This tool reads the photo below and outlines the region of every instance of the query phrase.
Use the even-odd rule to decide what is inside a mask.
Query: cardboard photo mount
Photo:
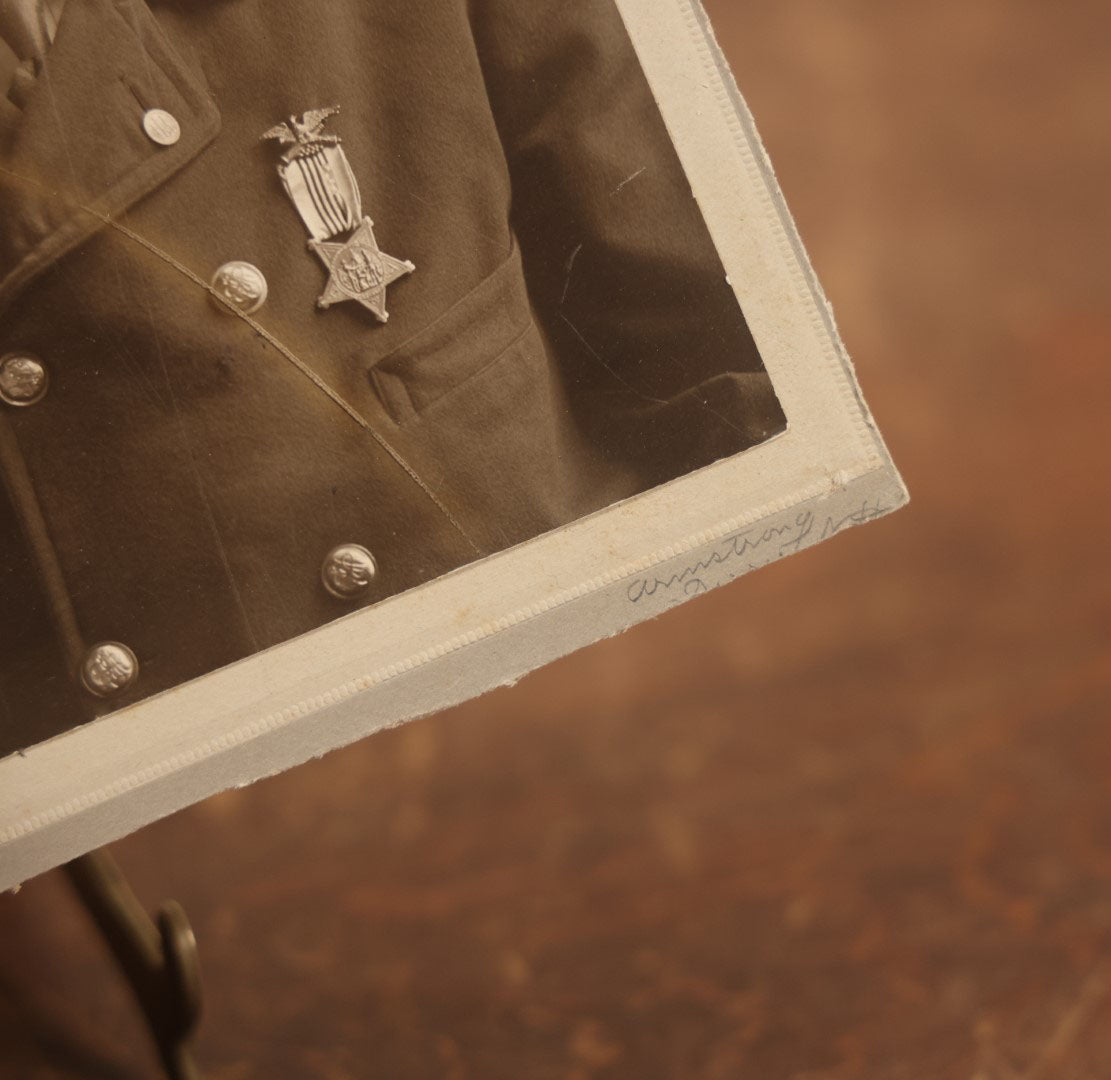
[[[320,629],[0,760],[0,888],[9,887],[213,794],[271,775],[379,730],[462,702],[761,566],[897,509],[908,497],[860,394],[850,363],[747,111],[698,0],[616,0],[693,189],[788,420],[787,432],[749,450],[330,624]]]

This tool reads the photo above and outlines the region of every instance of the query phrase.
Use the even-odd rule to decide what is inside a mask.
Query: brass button
[[[143,130],[151,141],[160,146],[166,147],[174,145],[180,140],[181,134],[180,124],[174,116],[165,110],[156,108],[145,111],[142,118]]]
[[[12,406],[26,406],[36,403],[45,395],[49,380],[46,368],[37,357],[29,353],[10,353],[0,358],[0,399]]]
[[[215,272],[211,280],[211,285],[215,294],[219,298],[216,302],[219,309],[230,314],[229,305],[246,314],[252,314],[262,306],[268,296],[268,287],[266,279],[260,270],[252,264],[241,261],[231,261],[220,266]]]
[[[92,647],[87,654],[81,668],[81,677],[84,687],[95,696],[106,697],[117,693],[132,685],[138,675],[138,661],[133,651],[124,644],[116,642],[103,642]]]
[[[348,600],[360,597],[368,591],[377,573],[376,563],[373,556],[366,548],[356,544],[342,544],[330,551],[324,560],[321,572],[322,581],[327,591],[338,599]]]

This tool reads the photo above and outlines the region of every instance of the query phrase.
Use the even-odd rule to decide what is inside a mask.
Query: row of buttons
[[[131,686],[138,674],[138,661],[133,651],[125,645],[115,642],[103,642],[90,649],[82,665],[80,674],[83,686],[96,696],[109,696]],[[12,406],[29,406],[43,399],[49,384],[47,369],[36,356],[26,353],[10,353],[0,358],[0,400]],[[181,134],[179,122],[169,113],[159,108],[145,111],[142,118],[142,129],[155,144],[170,147],[179,141]]]
[[[81,683],[87,691],[99,697],[113,696],[132,686],[138,677],[139,663],[133,649],[120,642],[100,642],[89,649],[81,666]],[[350,601],[366,594],[378,572],[374,557],[365,547],[357,544],[342,544],[328,553],[321,566],[321,581],[328,593],[341,600]],[[34,405],[45,396],[49,383],[48,370],[39,358],[25,351],[0,356],[0,402],[19,407]],[[257,311],[266,300],[268,289],[266,279],[257,268],[247,262],[233,261],[218,267],[211,282],[214,294],[228,305],[247,314]],[[143,131],[157,145],[167,147],[177,143],[182,135],[180,125],[173,115],[159,108],[144,111],[142,122]]]
[[[138,677],[139,663],[133,650],[121,642],[107,641],[93,646],[85,656],[80,673],[82,684],[87,691],[98,697],[114,696],[132,686]],[[344,544],[335,548],[326,556],[321,569],[321,578],[325,588],[332,595],[343,600],[352,600],[366,593],[377,573],[376,563],[371,553],[364,546],[353,544]]]

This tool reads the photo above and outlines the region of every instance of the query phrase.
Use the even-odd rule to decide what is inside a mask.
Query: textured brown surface
[[[177,896],[191,913],[202,944],[209,999],[198,1052],[212,1080],[311,1078],[838,1080],[1100,1080],[1111,1075],[1111,583],[1106,567],[1111,325],[1106,267],[1111,15],[1105,4],[942,0],[926,8],[848,0],[751,5],[719,0],[710,5],[886,435],[916,500],[909,510],[760,573],[530,677],[518,686],[182,813],[115,846],[145,901]],[[130,1079],[155,1075],[141,1029],[103,953],[57,874],[0,899],[0,1055],[7,1077]]]

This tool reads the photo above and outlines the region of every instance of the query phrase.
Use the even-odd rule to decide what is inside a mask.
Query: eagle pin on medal
[[[347,300],[356,301],[373,313],[381,323],[389,319],[385,306],[387,286],[415,270],[413,263],[382,253],[375,238],[372,219],[363,215],[358,185],[338,136],[323,132],[325,122],[340,110],[338,106],[306,111],[299,120],[294,116],[264,133],[261,140],[276,140],[286,148],[277,169],[285,189],[311,235],[309,246],[319,257],[330,274],[326,285],[316,304],[323,309]]]

